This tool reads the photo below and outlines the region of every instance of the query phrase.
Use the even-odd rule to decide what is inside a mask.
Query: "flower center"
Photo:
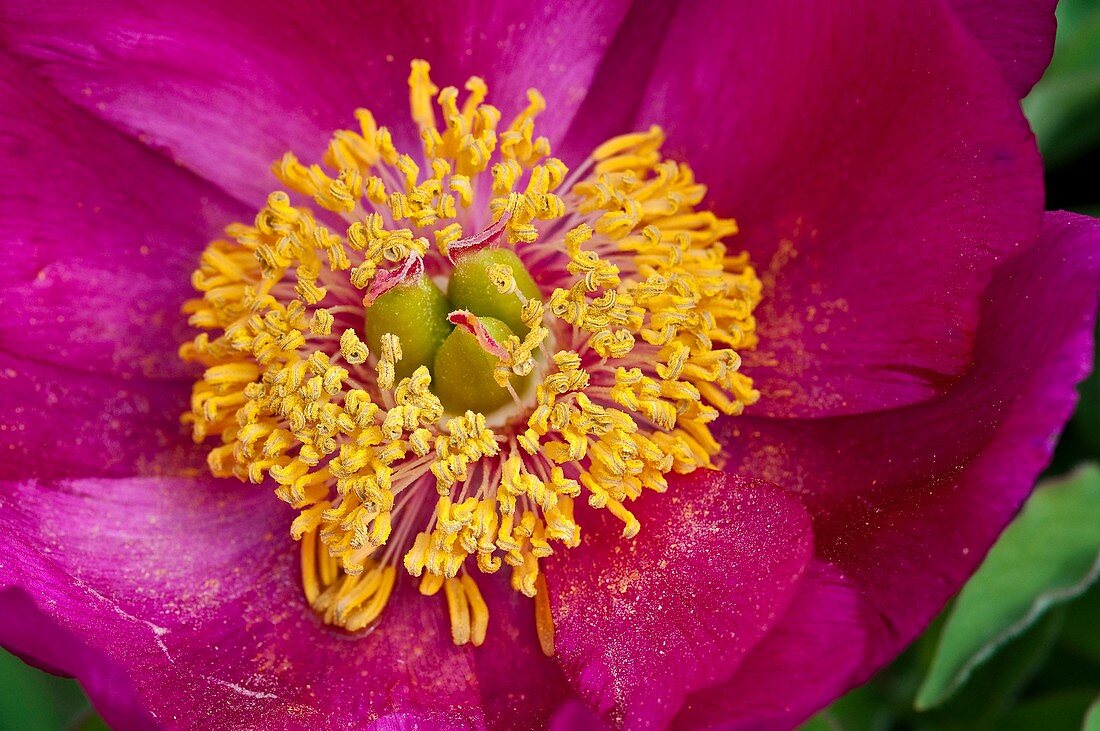
[[[696,209],[706,193],[687,165],[661,158],[661,129],[611,138],[571,172],[533,129],[545,100],[531,89],[528,106],[503,129],[481,78],[470,78],[461,107],[454,86],[439,90],[431,83],[426,62],[415,61],[410,78],[411,108],[423,145],[415,155],[400,152],[367,110],[356,111],[360,130],[335,132],[322,165],[304,165],[288,152],[274,169],[288,189],[317,203],[316,212],[275,191],[252,225],[236,224],[206,249],[191,280],[202,297],[186,303],[191,324],[203,330],[180,354],[205,367],[185,416],[197,441],[220,436],[207,461],[214,475],[277,483],[276,495],[300,511],[289,530],[300,544],[304,598],[326,622],[354,632],[376,623],[388,602],[402,564],[426,596],[444,592],[455,644],[482,644],[489,616],[473,574],[510,570],[512,588],[534,599],[542,648],[552,653],[553,631],[539,560],[581,541],[573,505],[578,498],[621,519],[628,540],[641,528],[627,506],[647,489],[663,493],[667,474],[714,467],[722,449],[707,426],[722,413],[735,415],[758,398],[736,352],[756,345],[754,312],[762,287],[745,254],[730,255],[721,240],[736,233],[736,223]]]

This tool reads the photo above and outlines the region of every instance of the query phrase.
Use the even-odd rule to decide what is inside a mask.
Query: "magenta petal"
[[[747,653],[781,615],[792,596],[812,550],[811,528],[800,502],[772,485],[720,472],[699,472],[671,480],[668,495],[646,495],[636,504],[643,531],[631,541],[621,538],[622,524],[606,514],[587,523],[583,545],[548,563],[547,576],[556,631],[556,651],[574,687],[600,715],[627,728],[662,727],[674,716],[688,693],[729,677]]]
[[[660,48],[679,3],[673,2],[634,2],[619,28],[590,82],[588,91],[569,128],[563,143],[567,151],[577,151],[581,158],[613,136],[648,126],[653,120],[637,120],[637,113],[643,102],[648,80],[654,72],[660,56],[655,51]],[[577,159],[567,155],[566,160]]]
[[[206,241],[232,219],[249,215],[209,185],[70,105],[21,63],[0,51],[0,149],[6,172],[0,179],[0,214],[5,222],[0,239],[0,339],[4,351],[81,372],[161,379],[184,376],[185,371],[176,349],[190,335],[179,306],[191,295],[190,274]]]
[[[20,588],[8,586],[0,580],[0,641],[6,649],[33,664],[54,674],[66,674],[71,667],[96,668],[96,672],[85,674],[82,679],[85,692],[94,699],[99,713],[116,728],[140,730],[157,728],[156,721],[135,701],[136,690],[122,669],[104,655],[86,644],[75,634],[61,626],[48,615],[40,611],[32,598]],[[5,572],[4,563],[0,559],[0,572]]]
[[[758,309],[759,351],[746,357],[746,368],[764,394],[755,414],[806,416],[862,412],[924,400],[944,391],[969,365],[982,292],[998,262],[1032,239],[1038,228],[1043,204],[1040,158],[1015,96],[981,47],[942,11],[923,3],[828,3],[787,1],[760,3],[698,3],[686,6],[673,22],[637,120],[665,124],[671,150],[691,162],[718,212],[738,218],[743,233],[730,243],[750,250],[765,282],[765,299]]]
[[[548,731],[608,731],[611,727],[594,714],[594,712],[577,699],[573,698],[566,703],[551,717],[548,727]]]
[[[121,380],[113,376],[101,376],[34,361],[33,356],[12,357],[0,352],[0,413],[4,414],[0,434],[0,479],[55,478],[81,476],[124,476],[138,474],[176,474],[189,470],[205,469],[205,451],[185,436],[178,416],[187,407],[189,386],[182,382],[160,382],[144,379]]]
[[[23,64],[0,51],[0,106],[8,112],[0,120],[0,155],[7,169],[0,181],[0,214],[5,222],[0,239],[0,402],[5,418],[0,434],[0,476],[12,478],[114,475],[174,471],[203,463],[183,435],[178,416],[186,409],[190,378],[177,354],[178,345],[191,336],[179,306],[192,294],[188,278],[205,240],[233,217],[245,215],[217,190],[67,103]]]
[[[733,677],[721,685],[692,693],[673,726],[684,731],[703,729],[789,729],[848,689],[862,673],[866,663],[868,617],[865,606],[857,592],[833,566],[815,560],[808,569],[789,608],[769,634],[750,653]]]
[[[534,602],[510,588],[506,575],[502,572],[492,576],[477,576],[478,585],[489,607],[490,623],[484,644],[470,653],[477,679],[479,694],[488,728],[503,731],[540,731],[546,728],[548,718],[573,695],[560,666],[555,659],[546,657],[538,644],[534,618]]]
[[[1048,215],[1037,246],[1001,268],[987,295],[972,370],[947,395],[926,403],[873,415],[797,421],[745,419],[729,422],[730,469],[775,481],[800,491],[813,517],[817,554],[835,564],[855,584],[881,620],[871,632],[873,641],[865,674],[886,661],[917,634],[970,574],[1029,493],[1076,401],[1075,385],[1090,369],[1100,275],[1100,221],[1056,212]]]
[[[421,57],[432,63],[437,84],[462,86],[470,75],[482,75],[490,85],[491,101],[509,115],[525,104],[525,89],[537,85],[547,98],[550,108],[540,120],[540,131],[554,141],[564,133],[613,34],[627,9],[625,1],[602,3],[527,3],[477,6],[451,2],[381,3],[246,2],[227,4],[132,2],[90,10],[78,1],[4,7],[1,18],[14,49],[35,59],[41,69],[69,98],[168,154],[242,199],[257,205],[276,182],[266,172],[270,163],[291,148],[303,159],[319,158],[333,130],[347,127],[357,106],[368,107],[406,143],[417,141],[409,116],[406,80],[411,59]]]
[[[53,484],[7,483],[0,492],[0,606],[6,621],[0,624],[0,643],[29,658],[76,676],[111,722],[127,727],[128,719],[143,717],[142,708],[161,725],[234,728],[364,727],[378,720],[380,729],[414,721],[431,728],[482,728],[484,724],[470,651],[452,646],[444,603],[421,598],[407,581],[400,583],[378,630],[353,638],[322,626],[306,606],[299,587],[297,549],[286,533],[290,511],[265,490],[221,480],[166,479],[82,480]]]
[[[982,44],[999,64],[1006,79],[1020,97],[1024,97],[1042,75],[1052,56],[1056,26],[1055,13],[1056,0],[949,0],[952,6],[965,26]]]

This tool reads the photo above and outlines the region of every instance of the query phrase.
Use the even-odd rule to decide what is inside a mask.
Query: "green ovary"
[[[488,414],[512,401],[509,392],[495,381],[493,374],[498,358],[485,351],[477,341],[475,336],[457,327],[447,338],[436,354],[434,377],[432,389],[448,412],[460,414],[468,410]],[[481,323],[493,338],[499,342],[503,342],[514,333],[500,320],[490,317],[480,317]],[[511,381],[513,387],[518,392],[523,390],[529,377],[513,377]]]
[[[380,353],[383,334],[392,333],[400,339],[402,357],[394,366],[397,380],[410,376],[419,366],[426,366],[432,374],[432,390],[448,412],[460,414],[468,410],[488,414],[513,401],[509,391],[497,383],[492,374],[499,359],[483,349],[472,334],[453,327],[447,318],[451,311],[467,310],[476,315],[492,337],[502,344],[512,335],[523,338],[528,331],[521,318],[521,300],[515,293],[501,294],[490,280],[488,269],[495,264],[510,267],[518,291],[527,299],[541,299],[541,292],[515,252],[505,249],[488,249],[464,257],[454,266],[446,294],[426,275],[414,282],[397,286],[377,298],[367,309],[365,316],[365,339],[372,352]],[[518,394],[524,391],[529,377],[512,376],[511,385]]]
[[[520,299],[514,293],[505,295],[499,292],[489,278],[488,268],[494,264],[508,266],[511,270],[518,291],[527,299],[542,299],[537,285],[514,251],[503,249],[487,249],[460,259],[454,268],[448,287],[448,297],[454,309],[466,309],[481,317],[493,317],[503,322],[517,335],[522,338],[527,334],[528,328],[524,325],[521,314],[522,305]]]
[[[395,364],[395,375],[398,380],[409,376],[420,366],[427,366],[431,370],[436,352],[453,329],[447,318],[450,309],[446,298],[441,289],[429,277],[421,277],[417,282],[397,286],[379,297],[367,310],[365,320],[365,334],[368,347],[375,353],[380,353],[382,336],[387,332],[396,335],[400,340],[402,358]]]

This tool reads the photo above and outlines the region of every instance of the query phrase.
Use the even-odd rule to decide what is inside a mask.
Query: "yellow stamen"
[[[525,109],[504,124],[481,79],[469,79],[464,100],[456,87],[436,88],[424,61],[415,61],[409,77],[411,114],[423,148],[401,152],[369,111],[356,110],[357,129],[335,132],[321,164],[304,164],[289,152],[274,165],[275,174],[292,193],[274,191],[250,224],[234,224],[205,250],[191,279],[200,296],[184,305],[191,324],[203,331],[179,352],[204,368],[184,417],[197,441],[219,436],[207,459],[212,474],[274,484],[276,495],[300,511],[289,530],[300,543],[304,598],[324,621],[353,632],[377,622],[393,592],[400,563],[426,597],[443,593],[455,643],[479,645],[485,640],[490,613],[471,571],[492,574],[508,566],[512,588],[534,600],[538,638],[544,652],[553,654],[554,630],[540,559],[581,542],[573,504],[579,497],[621,519],[626,541],[644,529],[628,506],[646,491],[665,492],[668,474],[712,467],[722,448],[709,426],[721,414],[737,415],[759,398],[737,352],[754,347],[761,285],[746,255],[728,251],[723,240],[737,233],[736,223],[697,208],[706,193],[687,164],[661,158],[661,128],[616,137],[599,146],[572,176],[535,127],[546,100],[532,89]],[[398,379],[403,344],[395,333],[385,333],[376,350],[363,343],[366,310],[377,275],[416,260],[437,280],[451,272],[450,249],[474,244],[511,246],[540,287],[541,299],[520,293],[512,266],[492,265],[486,275],[500,297],[519,298],[525,332],[496,342],[493,377],[514,399],[499,409],[448,414],[432,389],[431,364]]]
[[[470,607],[461,580],[453,578],[449,578],[444,581],[444,590],[447,602],[450,619],[453,640],[456,645],[463,645],[471,640]]]
[[[541,649],[547,657],[552,657],[555,652],[555,627],[552,616],[549,601],[549,596],[544,576],[540,576],[537,581],[537,592],[535,598],[535,608],[536,630]]]

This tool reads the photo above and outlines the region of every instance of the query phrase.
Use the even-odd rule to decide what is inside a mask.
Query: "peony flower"
[[[1074,404],[1074,386],[1089,370],[1100,265],[1095,221],[1043,210],[1040,158],[1017,103],[1046,65],[1054,28],[1050,3],[743,3],[688,7],[610,3],[571,7],[359,6],[6,6],[0,16],[4,181],[3,490],[0,494],[0,644],[39,666],[76,677],[115,727],[296,728],[779,728],[792,726],[893,659],[959,587],[1027,496]]]

